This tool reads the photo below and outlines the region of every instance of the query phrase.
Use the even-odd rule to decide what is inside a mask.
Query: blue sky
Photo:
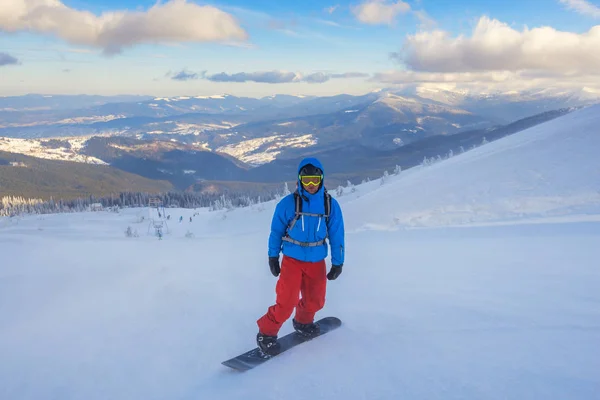
[[[160,1],[136,0],[35,0],[2,0],[4,5],[0,12],[0,95],[15,95],[28,93],[147,94],[159,96],[230,94],[258,97],[278,93],[330,95],[340,93],[358,94],[379,88],[397,85],[423,85],[447,87],[465,87],[475,90],[513,90],[533,86],[546,87],[550,84],[578,89],[600,90],[597,86],[600,48],[600,2],[583,0],[456,0],[416,0],[404,2],[395,0],[317,1],[292,2],[261,0],[250,1],[230,0],[205,2],[189,0]],[[46,3],[54,6],[34,9]]]

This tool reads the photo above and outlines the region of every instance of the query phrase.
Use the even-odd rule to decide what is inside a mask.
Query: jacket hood
[[[317,158],[309,157],[302,160],[299,165],[297,172],[298,176],[297,180],[298,190],[304,197],[309,196],[321,195],[323,193],[325,172],[323,167],[321,163]],[[301,169],[308,164],[311,164],[316,167],[323,171],[323,179],[320,186],[318,191],[314,195],[310,195],[310,193],[306,192],[302,186],[299,176]]]
[[[323,171],[323,175],[325,175],[325,172],[323,167],[321,163],[318,159],[310,157],[306,158],[301,161],[298,167],[298,174],[300,173],[301,169],[305,166],[309,164],[311,164],[320,169]]]

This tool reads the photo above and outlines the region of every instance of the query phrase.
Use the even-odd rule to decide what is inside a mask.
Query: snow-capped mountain
[[[104,104],[113,103],[141,102],[151,100],[152,96],[130,95],[107,96],[91,95],[51,95],[30,94],[21,96],[0,96],[0,113],[5,112],[45,111],[70,110],[99,106]],[[5,113],[0,115],[5,116]]]
[[[47,136],[60,136],[60,127],[126,118],[147,117],[151,118],[178,117],[190,114],[228,115],[237,117],[240,122],[254,122],[331,113],[375,102],[393,95],[421,102],[437,102],[505,123],[553,109],[590,104],[600,101],[600,94],[584,88],[577,92],[552,89],[533,91],[482,94],[461,90],[447,90],[435,89],[425,86],[413,86],[401,90],[393,89],[383,89],[357,96],[343,94],[323,97],[310,96],[274,95],[261,98],[238,97],[231,95],[160,97],[136,96],[66,96],[33,95],[10,97],[0,97],[0,136],[31,137],[32,133],[18,130],[3,131],[7,128],[24,128],[45,125],[57,125],[54,132],[46,131]]]
[[[454,107],[425,103],[421,100],[384,93],[370,93],[363,96],[342,95],[327,97],[270,96],[261,99],[239,98],[230,95],[199,97],[156,98],[146,102],[111,103],[87,109],[76,110],[69,120],[62,112],[53,122],[46,114],[38,123],[17,121],[20,117],[14,115],[0,127],[0,137],[41,138],[104,135],[120,135],[142,137],[197,136],[181,140],[198,142],[204,147],[224,152],[254,163],[267,161],[291,151],[320,144],[332,146],[354,140],[379,148],[392,148],[430,135],[451,133],[471,127],[491,126],[491,122]]]
[[[82,136],[94,134],[128,134],[132,135],[151,132],[182,134],[194,134],[217,127],[222,128],[232,127],[240,123],[287,118],[334,112],[346,107],[365,102],[369,96],[358,96],[342,95],[320,98],[304,96],[274,95],[259,99],[226,95],[209,96],[158,98],[142,101],[115,102],[69,110],[59,106],[40,109],[22,109],[18,107],[22,99],[6,98],[7,107],[0,111],[0,136],[9,137],[30,138],[70,136]],[[190,125],[189,129],[185,129],[186,124]]]
[[[321,113],[307,116],[245,123],[238,125],[227,131],[215,131],[215,135],[207,139],[211,148],[227,153],[254,164],[258,161],[272,160],[276,157],[288,158],[306,151],[317,151],[345,146],[355,142],[367,147],[384,150],[390,150],[431,136],[452,134],[469,129],[483,129],[493,126],[494,122],[456,107],[388,93],[382,93],[362,98],[363,102],[350,105],[332,113]]]
[[[492,119],[500,123],[507,123],[536,114],[561,108],[570,107],[575,107],[600,103],[600,94],[586,88],[579,90],[571,90],[567,91],[558,89],[531,90],[504,92],[499,91],[487,93],[475,92],[463,89],[451,90],[446,90],[424,86],[414,86],[399,90],[391,90],[392,93],[416,96],[421,99],[425,99],[460,108],[481,116]]]
[[[34,97],[37,105],[44,105],[44,110],[26,111],[17,109],[26,100],[19,98],[4,98],[4,111],[0,111],[0,137],[46,139],[120,135],[148,140],[170,140],[229,155],[251,165],[259,165],[281,158],[292,158],[313,152],[341,148],[353,143],[379,150],[392,150],[436,135],[450,135],[470,130],[487,129],[518,120],[517,116],[529,116],[573,105],[589,104],[595,98],[593,93],[584,91],[578,94],[546,91],[517,93],[474,94],[464,91],[434,90],[426,86],[400,90],[379,90],[361,96],[341,95],[327,97],[275,95],[258,98],[238,97],[226,94],[210,96],[185,96],[145,99],[129,98],[125,101],[111,102],[111,98],[89,99],[87,107],[73,109],[71,103],[62,104],[52,97]],[[71,154],[71,150],[64,152],[54,152],[47,157]],[[39,151],[27,150],[27,154],[40,154]],[[71,98],[63,96],[56,99],[66,101]],[[5,144],[5,150],[10,152],[10,145]]]
[[[404,133],[391,130],[391,135],[380,134],[380,141],[398,140],[393,149],[378,149],[372,145],[377,138],[371,138],[364,144],[365,138],[353,137],[350,131],[346,137],[335,128],[344,121],[359,120],[356,125],[374,120],[373,115],[385,111],[399,114],[398,118],[414,119],[412,112],[418,111],[419,104],[411,104],[405,108],[399,105],[407,102],[394,97],[389,98],[359,110],[344,111],[336,114],[336,119],[328,115],[279,123],[275,126],[255,124],[254,129],[272,130],[271,136],[230,140],[235,144],[227,144],[235,132],[214,135],[211,143],[197,140],[200,136],[191,135],[192,141],[178,140],[183,138],[157,134],[132,136],[112,135],[47,139],[26,139],[0,138],[0,151],[46,159],[93,164],[105,164],[150,179],[170,182],[175,188],[195,190],[198,183],[207,181],[273,183],[286,180],[300,158],[310,154],[333,160],[329,168],[337,176],[330,181],[336,185],[350,179],[354,181],[379,176],[383,170],[391,171],[398,165],[407,168],[420,164],[424,158],[431,158],[479,145],[486,140],[495,140],[558,117],[572,110],[566,109],[545,113],[504,126],[459,132],[448,135],[432,135],[426,130]],[[435,122],[439,123],[450,114],[456,114],[467,121],[475,121],[470,114],[433,104],[429,112],[437,114]],[[330,127],[325,133],[326,137],[313,127]],[[304,135],[293,134],[298,129],[315,132]],[[416,121],[426,128],[432,122]],[[15,161],[18,157],[7,156],[4,161]],[[20,185],[19,180],[14,178],[11,185]],[[73,170],[80,169],[74,164],[70,165]],[[62,168],[69,168],[66,163]]]

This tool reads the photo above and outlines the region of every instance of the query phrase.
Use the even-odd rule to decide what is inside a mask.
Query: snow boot
[[[296,332],[304,336],[308,336],[308,337],[317,335],[320,331],[320,329],[319,325],[313,322],[313,323],[306,324],[302,324],[293,319],[293,326]]]
[[[265,335],[259,332],[256,338],[257,344],[260,350],[264,353],[268,355],[274,355],[278,353],[280,349],[280,343],[277,342],[277,336],[273,336]]]

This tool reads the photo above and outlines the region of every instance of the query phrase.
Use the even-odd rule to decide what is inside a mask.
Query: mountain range
[[[278,95],[255,99],[227,95],[166,98],[150,98],[142,96],[26,96],[0,98],[0,151],[47,159],[109,166],[147,179],[165,182],[180,190],[198,190],[207,186],[207,182],[218,182],[221,189],[240,182],[278,184],[293,177],[298,160],[309,155],[318,155],[328,166],[330,185],[376,177],[398,165],[407,168],[422,162],[424,158],[460,151],[490,140],[511,134],[599,100],[581,93],[538,93],[475,95],[422,88],[374,91],[361,96],[342,95],[327,97]]]

